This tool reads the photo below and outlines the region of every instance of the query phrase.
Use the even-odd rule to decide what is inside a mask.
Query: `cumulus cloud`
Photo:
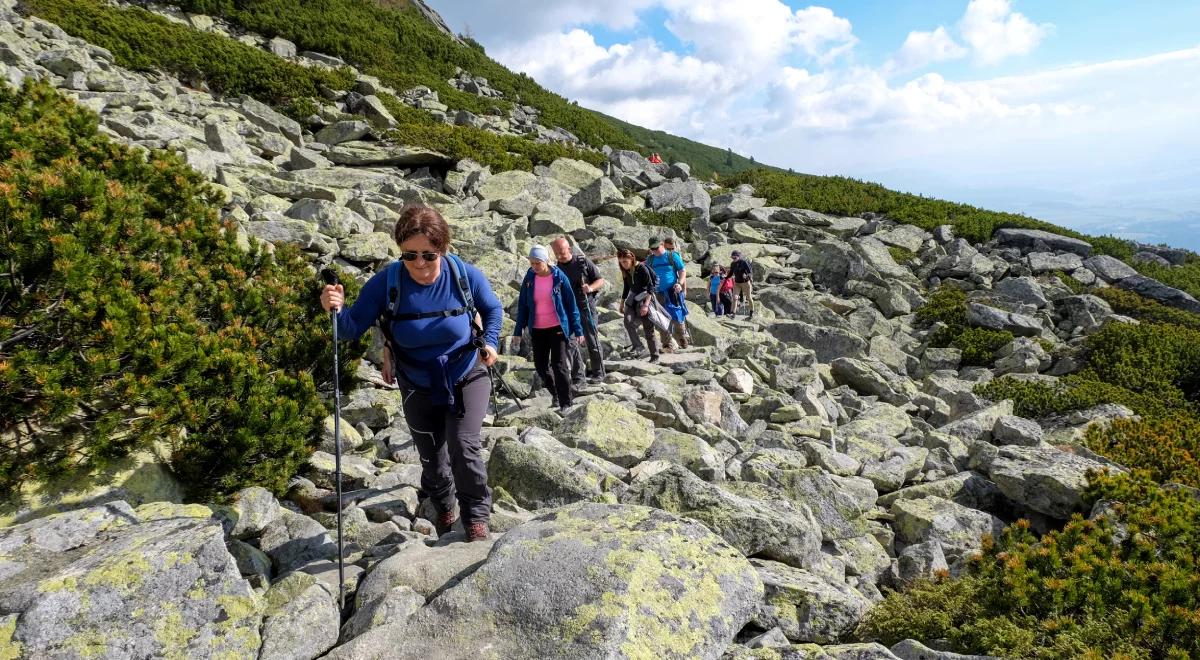
[[[954,40],[942,25],[932,31],[913,31],[909,33],[900,49],[884,66],[889,71],[904,72],[923,68],[931,64],[964,57],[968,51]]]
[[[1010,0],[971,0],[959,25],[959,29],[965,42],[969,45],[978,61],[984,64],[993,64],[1010,56],[1028,54],[1054,29],[1052,24],[1035,24],[1021,13],[1012,11]]]

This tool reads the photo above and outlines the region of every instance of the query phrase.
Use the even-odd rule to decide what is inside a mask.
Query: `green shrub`
[[[1011,332],[982,328],[972,327],[965,329],[950,341],[950,345],[962,351],[962,364],[973,366],[988,366],[994,361],[996,352],[1011,342],[1014,337]]]
[[[889,246],[888,250],[893,259],[899,264],[907,264],[917,257],[916,253],[908,249],[901,246]]]
[[[1167,323],[1193,329],[1200,329],[1200,315],[1164,305],[1133,292],[1114,287],[1105,287],[1094,291],[1093,294],[1105,300],[1115,312],[1147,322],[1156,323]]]
[[[390,137],[405,144],[419,146],[438,151],[454,159],[471,158],[484,165],[489,165],[496,171],[520,169],[529,170],[540,164],[548,165],[558,158],[573,158],[599,165],[605,156],[598,152],[577,149],[560,144],[538,143],[513,136],[503,136],[472,127],[456,127],[438,123],[412,123],[401,125],[389,132]]]
[[[14,496],[25,481],[90,472],[162,438],[173,443],[172,466],[198,498],[256,483],[280,492],[307,456],[306,442],[327,412],[313,384],[330,380],[328,320],[315,303],[317,282],[298,252],[280,247],[274,259],[256,248],[245,252],[237,246],[236,226],[220,223],[212,189],[177,157],[160,151],[147,155],[115,143],[97,132],[97,118],[39,83],[16,91],[0,86],[0,150],[8,159],[0,168],[0,244],[8,262],[0,282],[0,490]],[[342,354],[347,364],[361,355],[362,347],[349,347]]]
[[[348,89],[355,81],[349,69],[329,70],[317,67],[309,68],[284,60],[262,50],[218,34],[197,31],[175,23],[138,7],[119,9],[95,0],[27,0],[23,5],[31,12],[55,23],[69,33],[110,50],[120,66],[140,71],[166,70],[186,79],[202,79],[215,92],[227,95],[247,94],[266,103],[277,104],[293,99],[319,96],[322,85],[334,89]]]
[[[923,305],[916,312],[917,320],[927,323],[941,322],[947,326],[931,336],[930,345],[937,347],[954,347],[962,351],[963,365],[986,366],[993,362],[995,353],[1014,339],[1010,332],[967,326],[967,299],[965,291],[949,286],[941,286],[934,290]]]
[[[1200,331],[1175,325],[1154,323],[1130,324],[1111,323],[1089,337],[1085,343],[1088,365],[1098,381],[1116,384],[1135,392],[1151,394],[1175,401],[1200,396]]]
[[[691,223],[694,218],[690,211],[678,209],[674,210],[658,211],[643,209],[634,213],[637,222],[643,225],[664,226],[672,229],[680,236],[685,238],[691,235]]]
[[[1085,435],[1085,443],[1089,448],[1131,468],[1144,470],[1157,481],[1164,482],[1172,481],[1200,489],[1200,416],[1181,411],[1173,414],[1137,419],[1115,420],[1107,426],[1092,426]]]
[[[1063,271],[1055,271],[1054,274],[1062,284],[1068,288],[1075,295],[1081,295],[1089,292],[1089,287]]]
[[[1008,527],[998,540],[985,539],[981,555],[969,563],[965,576],[953,581],[947,578],[913,584],[905,591],[891,593],[866,616],[857,633],[863,638],[890,644],[909,637],[927,640],[947,639],[956,652],[1032,658],[1185,658],[1200,656],[1200,498],[1185,490],[1161,488],[1142,475],[1093,475],[1084,499],[1090,502],[1102,500],[1114,502],[1107,514],[1089,521],[1077,516],[1064,527],[1036,539],[1025,520]]]

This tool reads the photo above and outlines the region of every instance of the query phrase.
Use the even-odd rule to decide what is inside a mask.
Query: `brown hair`
[[[638,260],[637,260],[636,256],[632,250],[628,248],[620,248],[617,253],[618,262],[618,266],[620,266],[620,259],[627,258],[632,261],[632,265],[636,265]]]
[[[419,234],[425,236],[438,252],[446,252],[450,242],[450,229],[444,218],[437,210],[427,206],[413,205],[403,209],[394,229],[394,239],[398,245]]]

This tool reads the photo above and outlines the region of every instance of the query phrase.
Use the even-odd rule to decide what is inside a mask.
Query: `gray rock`
[[[277,56],[283,58],[294,58],[298,52],[295,44],[287,40],[280,37],[274,37],[268,41],[266,47],[268,51]]]
[[[250,538],[258,535],[283,512],[272,493],[264,488],[255,486],[242,489],[235,494],[228,513],[232,526],[228,533],[234,538],[243,539]]]
[[[351,110],[365,116],[377,126],[385,128],[391,128],[397,125],[396,120],[383,103],[381,99],[374,95],[367,95],[360,98]]]
[[[343,641],[348,641],[370,630],[387,624],[404,623],[417,611],[426,604],[426,599],[407,585],[400,585],[393,588],[382,597],[371,600],[357,610],[343,628],[341,637]]]
[[[1044,431],[1036,421],[1009,415],[998,417],[992,430],[992,440],[995,444],[1008,445],[1037,446],[1043,441]]]
[[[414,167],[441,165],[451,161],[442,153],[419,147],[352,140],[335,145],[324,154],[327,159],[336,164],[355,167],[378,166]],[[431,198],[441,201],[451,201],[446,197],[431,192]]]
[[[585,228],[583,216],[579,209],[560,202],[550,201],[545,201],[538,204],[529,222],[528,230],[531,236],[555,236],[581,230]]]
[[[898,376],[879,360],[872,358],[862,360],[846,357],[838,357],[830,363],[832,374],[837,383],[848,385],[860,393],[879,397],[883,401],[895,404],[903,404],[908,402],[916,392],[916,388],[909,380]]]
[[[269,106],[248,96],[243,96],[240,100],[240,109],[243,115],[253,123],[263,129],[280,134],[297,146],[302,146],[302,129],[299,123],[277,112]]]
[[[854,629],[872,604],[859,593],[847,585],[829,582],[805,570],[791,567],[775,562],[753,559],[751,561],[763,582],[765,592],[763,603],[754,617],[754,624],[765,629],[779,627],[787,638],[794,642],[832,643],[837,641]]]
[[[713,221],[719,222],[734,218],[745,217],[751,210],[763,207],[766,201],[764,198],[760,198],[735,192],[723,194],[711,199],[711,217]]]
[[[322,234],[335,238],[345,238],[353,234],[363,234],[372,232],[374,228],[366,219],[349,209],[329,201],[317,199],[301,199],[291,206],[286,213],[288,217],[316,224]]]
[[[1200,313],[1200,302],[1189,294],[1178,289],[1171,287],[1151,278],[1141,275],[1134,275],[1122,279],[1116,282],[1116,286],[1136,293],[1164,304],[1195,313]]]
[[[917,499],[933,496],[952,501],[968,508],[988,511],[995,510],[1002,499],[1001,493],[996,485],[977,473],[964,471],[942,479],[914,485],[880,497],[877,504],[881,507],[890,508],[895,501],[902,499]]]
[[[850,330],[825,327],[800,321],[775,321],[766,327],[768,332],[778,340],[799,345],[814,351],[818,362],[829,363],[840,357],[854,358],[864,356],[868,348],[868,342]]]
[[[1045,252],[1037,252],[1027,255],[1027,263],[1034,274],[1056,271],[1069,272],[1082,267],[1082,261],[1079,255],[1070,253],[1062,254],[1057,254]]]
[[[511,494],[521,506],[532,509],[560,506],[574,502],[598,499],[603,491],[595,478],[575,468],[570,462],[551,453],[510,439],[502,439],[491,452],[488,467],[490,482],[493,487],[501,487]]]
[[[931,496],[917,499],[899,499],[892,504],[891,512],[894,517],[893,525],[899,541],[910,544],[938,541],[948,558],[957,561],[978,550],[983,536],[989,534],[998,535],[1004,526],[1001,520],[984,512],[971,509],[945,499]]]
[[[1000,245],[1017,247],[1023,250],[1028,251],[1040,248],[1074,253],[1082,257],[1089,257],[1092,251],[1092,245],[1082,240],[1063,236],[1040,230],[1008,228],[1003,228],[996,231],[994,238]]]
[[[227,546],[237,565],[240,573],[244,576],[261,576],[264,580],[269,579],[272,573],[272,563],[270,557],[257,548],[237,539],[230,539]]]
[[[277,518],[265,528],[259,542],[260,548],[271,557],[277,573],[286,573],[314,560],[336,557],[338,547],[321,524],[309,517],[283,510]]]
[[[670,165],[665,176],[669,179],[680,179],[685,181],[691,178],[690,166],[686,163],[678,162]]]
[[[719,454],[704,440],[696,436],[669,429],[656,429],[654,442],[646,454],[646,460],[657,460],[666,461],[683,466],[705,480],[711,482],[725,481],[725,464]]]
[[[291,573],[274,583],[265,596],[266,608],[262,631],[262,646],[259,653],[260,660],[311,660],[322,655],[338,642],[340,617],[335,592],[312,576],[305,573]]]
[[[1104,469],[1106,465],[1094,460],[1061,451],[1052,447],[1003,446],[983,467],[991,480],[996,483],[1005,495],[1020,506],[1057,519],[1068,519],[1073,513],[1086,511],[1082,496],[1088,482],[1086,471]]]
[[[371,126],[367,122],[359,120],[347,120],[334,123],[323,128],[315,135],[315,141],[331,146],[360,139],[370,134]]]
[[[621,193],[607,177],[601,177],[586,185],[571,197],[569,201],[570,206],[574,207],[585,215],[591,215],[596,213],[604,206],[611,203],[622,201],[623,197]]]
[[[954,436],[964,441],[979,440],[988,441],[993,428],[1000,417],[1013,414],[1013,400],[1005,400],[980,410],[975,411],[943,426],[938,429],[939,432]]]
[[[481,568],[414,615],[406,625],[386,625],[372,630],[328,655],[330,659],[460,657],[494,654],[500,657],[610,657],[627,654],[655,657],[718,657],[752,616],[761,597],[762,586],[752,566],[731,547],[697,523],[644,507],[583,504],[542,515],[506,533]]]
[[[1039,308],[1045,307],[1048,301],[1040,284],[1033,277],[1008,277],[999,281],[994,285],[993,290],[1017,301],[1034,305]]]
[[[865,514],[873,510],[878,494],[870,481],[859,477],[839,477],[818,468],[782,470],[766,479],[766,483],[779,489],[786,498],[794,504],[811,510],[820,527],[820,533],[825,541],[861,536],[867,529]],[[760,479],[743,471],[743,478]]]
[[[1014,312],[1010,312],[976,302],[968,302],[967,320],[970,325],[997,330],[1006,330],[1017,336],[1039,336],[1043,331],[1041,321],[1036,318]]]
[[[911,544],[905,547],[898,556],[897,569],[897,577],[901,584],[906,584],[919,579],[931,579],[940,573],[948,571],[949,566],[940,542],[936,539],[925,542]]]
[[[721,380],[722,385],[729,391],[733,393],[751,394],[754,389],[754,377],[747,371],[740,368],[732,368],[725,373]]]
[[[650,206],[653,210],[676,208],[691,211],[695,217],[709,217],[711,199],[708,193],[697,181],[669,181],[647,191],[645,196]]]
[[[599,179],[603,178],[603,172],[592,164],[579,160],[567,158],[556,158],[548,168],[551,177],[575,190],[580,190]]]
[[[10,566],[10,575],[0,579],[0,611],[16,616],[4,622],[1,647],[16,657],[44,658],[53,657],[208,657],[225,654],[235,657],[255,657],[260,644],[259,630],[263,604],[243,578],[225,545],[222,527],[205,506],[151,503],[132,511],[123,501],[45,517],[0,531],[0,554]]]
[[[747,556],[761,556],[796,566],[805,566],[815,559],[820,550],[821,532],[813,515],[802,503],[794,508],[738,495],[706,482],[680,466],[672,466],[631,487],[622,499],[624,503],[651,506],[699,521]]]
[[[1106,282],[1113,283],[1138,274],[1135,269],[1116,258],[1108,255],[1097,255],[1083,261],[1083,266]]]
[[[489,540],[484,542],[464,543],[451,543],[440,546],[428,546],[422,543],[411,542],[404,545],[394,554],[381,561],[363,577],[356,594],[357,610],[365,610],[377,605],[398,587],[403,587],[411,590],[424,600],[431,599],[446,589],[456,584],[480,567],[490,553],[494,542]]]
[[[349,261],[358,262],[373,262],[386,260],[387,258],[399,256],[399,249],[390,233],[372,232],[371,233],[351,235],[339,241],[341,257]]]
[[[967,655],[944,651],[933,650],[915,640],[909,639],[897,643],[890,648],[891,653],[902,660],[1001,660],[995,656]]]
[[[55,74],[65,77],[76,72],[87,72],[96,66],[86,52],[76,49],[64,49],[60,50],[47,50],[36,56],[36,63]]]

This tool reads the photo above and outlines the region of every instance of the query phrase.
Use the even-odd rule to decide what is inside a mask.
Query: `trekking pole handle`
[[[338,286],[340,283],[337,272],[331,268],[322,268],[320,272],[320,276],[326,285],[333,286]]]

